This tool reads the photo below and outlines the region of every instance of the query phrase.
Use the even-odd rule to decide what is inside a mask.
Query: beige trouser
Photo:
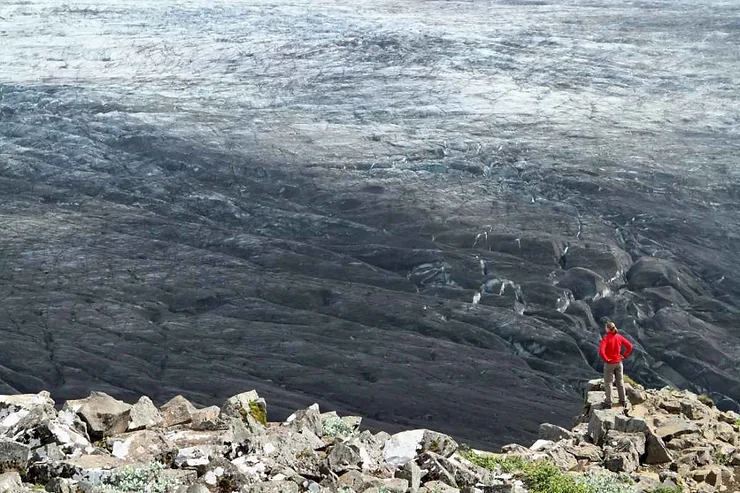
[[[604,404],[611,405],[612,401],[612,383],[614,379],[616,384],[620,404],[624,405],[626,402],[623,380],[623,366],[621,362],[616,364],[611,364],[605,363],[604,368],[604,387],[606,396]]]

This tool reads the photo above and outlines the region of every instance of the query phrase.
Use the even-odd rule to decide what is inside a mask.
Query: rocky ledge
[[[586,388],[583,410],[571,431],[545,422],[540,428],[540,439],[528,447],[512,443],[496,453],[473,450],[446,435],[422,428],[395,433],[360,431],[361,418],[320,411],[317,404],[295,412],[284,422],[268,422],[266,401],[253,390],[233,396],[221,406],[198,408],[180,395],[158,408],[147,396],[130,405],[98,391],[83,399],[69,400],[59,409],[48,393],[0,396],[0,493],[42,491],[61,493],[148,492],[177,493],[246,492],[437,493],[441,492],[578,493],[696,492],[737,491],[735,479],[740,471],[740,414],[717,410],[708,398],[670,388],[647,390],[636,384],[627,386],[630,409],[604,409],[602,381],[594,379]]]

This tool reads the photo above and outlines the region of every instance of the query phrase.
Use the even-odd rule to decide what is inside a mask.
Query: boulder
[[[740,414],[733,411],[724,411],[719,413],[718,419],[723,422],[734,426],[738,423],[740,423]]]
[[[610,430],[607,434],[604,440],[604,447],[612,447],[620,451],[635,450],[639,458],[646,453],[646,436],[642,433],[625,433],[614,430]]]
[[[458,485],[455,476],[445,468],[442,462],[443,457],[432,452],[424,452],[419,458],[418,462],[421,468],[427,471],[427,475],[424,477],[433,480],[437,480],[457,489]]]
[[[602,448],[592,444],[584,442],[574,445],[568,445],[563,449],[577,459],[581,459],[597,463],[601,461],[603,457],[603,452]]]
[[[687,417],[692,420],[700,420],[706,417],[708,413],[708,408],[703,404],[697,400],[693,399],[684,399],[680,401],[681,408],[681,412]]]
[[[548,440],[539,439],[530,446],[529,450],[534,452],[541,451],[549,450],[555,446],[555,442]]]
[[[607,432],[615,427],[615,413],[610,410],[599,410],[597,409],[592,411],[589,421],[588,434],[592,441],[597,445],[601,445]]]
[[[562,439],[568,439],[573,437],[573,433],[570,431],[562,427],[547,423],[542,423],[539,428],[539,433],[538,435],[540,439],[556,442]]]
[[[15,471],[5,472],[7,473],[0,474],[0,493],[15,493],[21,490],[22,486],[22,482],[19,473]]]
[[[177,448],[174,443],[167,439],[163,433],[155,430],[139,430],[114,437],[109,440],[113,456],[130,461],[143,463],[156,461],[165,462],[167,458],[174,456],[177,452]]]
[[[178,395],[160,407],[160,411],[163,419],[162,426],[165,427],[170,427],[183,424],[190,423],[192,419],[192,415],[196,410],[195,406],[182,396]]]
[[[563,447],[561,446],[556,446],[547,451],[547,454],[551,460],[555,465],[561,469],[565,470],[569,470],[573,467],[577,465],[578,461],[575,456]]]
[[[416,429],[402,432],[392,435],[383,450],[386,463],[396,467],[401,467],[406,463],[414,459],[421,453],[428,451],[436,453],[445,457],[452,455],[457,449],[457,443],[449,436],[429,430],[423,429]]]
[[[685,434],[698,432],[699,428],[696,423],[691,422],[678,417],[670,417],[670,418],[659,421],[655,429],[655,434],[665,441],[667,441]]]
[[[150,398],[143,396],[131,407],[129,423],[127,427],[128,431],[134,431],[148,428],[152,428],[162,426],[164,422],[163,417]]]
[[[219,421],[220,409],[218,406],[212,406],[201,409],[197,409],[191,413],[191,429],[204,431],[207,430],[216,430],[221,426],[221,422]]]
[[[694,447],[682,451],[680,456],[676,460],[676,464],[687,466],[689,470],[693,469],[702,468],[712,463],[714,459],[712,449],[709,447]]]
[[[255,390],[246,392],[235,395],[226,400],[221,409],[221,414],[225,416],[230,416],[241,419],[245,421],[250,420],[258,424],[263,426],[267,424],[267,406],[265,400],[260,397]]]
[[[408,493],[417,493],[421,485],[422,469],[414,462],[409,462],[396,471],[396,477],[407,481],[409,486]]]
[[[700,483],[706,483],[713,486],[718,487],[722,486],[722,472],[721,468],[717,466],[700,469],[695,470],[690,473],[691,477],[696,481]]]
[[[201,468],[209,464],[212,455],[218,455],[218,453],[223,451],[220,445],[197,445],[195,446],[185,447],[179,448],[173,462],[176,467],[180,468],[184,467],[195,468]]]
[[[297,411],[287,418],[285,424],[293,427],[299,430],[305,428],[309,429],[314,435],[321,437],[324,433],[322,420],[318,404],[315,404],[306,409]]]
[[[361,469],[362,458],[360,454],[359,448],[357,445],[340,442],[333,446],[327,457],[327,462],[328,466],[334,473],[339,474],[351,469]]]
[[[130,418],[131,405],[116,399],[102,392],[94,391],[85,399],[67,401],[64,406],[64,410],[70,410],[78,414],[87,425],[87,429],[91,440],[98,440],[102,438],[122,433],[127,430]]]
[[[739,441],[740,437],[733,426],[725,422],[720,421],[712,424],[712,429],[714,432],[716,439],[720,440],[726,443],[734,445],[740,445]]]
[[[18,427],[19,423],[31,413],[38,419],[42,419],[46,420],[56,418],[56,411],[54,406],[54,402],[47,391],[43,391],[37,394],[5,395],[0,395],[0,434],[5,434],[11,436],[15,434],[15,430],[21,429],[27,427],[26,423]]]
[[[653,434],[648,434],[646,441],[646,454],[643,462],[646,464],[658,464],[669,463],[674,459],[666,447],[665,444],[661,438]]]
[[[682,409],[681,403],[678,399],[669,398],[660,400],[659,404],[658,404],[660,408],[671,414],[680,414]]]
[[[457,456],[445,457],[430,451],[426,451],[419,458],[419,462],[422,468],[428,470],[433,478],[445,481],[451,476],[455,484],[449,483],[452,486],[461,487],[472,486],[480,482],[481,478],[479,467],[469,467],[467,463],[457,459]],[[432,471],[437,471],[436,467],[441,467],[447,474],[443,474],[435,478]],[[432,469],[425,467],[430,464],[434,465]]]
[[[632,405],[637,405],[641,404],[647,400],[647,393],[643,390],[634,386],[625,383],[625,391],[627,399]]]
[[[610,430],[605,437],[604,442],[604,466],[608,469],[614,472],[622,472],[631,473],[635,471],[640,463],[640,457],[645,453],[646,439],[644,434],[638,433],[626,433]]]
[[[432,480],[424,483],[424,485],[420,488],[419,493],[460,493],[459,489],[452,487],[445,483],[441,481],[436,480]]]
[[[254,484],[243,489],[246,493],[298,493],[301,489],[299,485],[292,481],[282,480],[277,481],[268,481]]]
[[[31,453],[29,445],[24,444],[13,440],[2,437],[0,437],[0,471],[5,471],[13,469],[24,471],[28,465]]]

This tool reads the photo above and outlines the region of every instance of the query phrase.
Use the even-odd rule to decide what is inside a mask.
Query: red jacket
[[[606,363],[615,364],[620,362],[629,356],[633,349],[632,344],[625,338],[617,332],[608,332],[603,338],[600,344],[599,351],[600,356]],[[623,355],[621,354],[622,346],[626,347]]]

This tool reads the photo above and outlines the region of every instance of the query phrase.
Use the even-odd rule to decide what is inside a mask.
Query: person
[[[604,363],[604,387],[606,396],[604,404],[604,408],[610,409],[612,406],[612,382],[614,381],[618,390],[619,404],[624,408],[625,414],[628,409],[625,394],[623,378],[623,366],[622,361],[630,355],[633,349],[632,344],[624,337],[620,334],[614,322],[608,321],[605,325],[606,334],[601,341],[599,349],[599,353]],[[621,352],[624,347],[624,353]]]

